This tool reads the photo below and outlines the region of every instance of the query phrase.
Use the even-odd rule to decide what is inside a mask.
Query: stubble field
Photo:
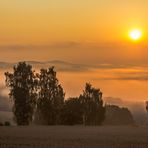
[[[95,127],[73,126],[39,126],[19,127],[15,127],[11,126],[13,127],[0,127],[0,148],[148,148],[148,127],[128,126],[105,126]]]

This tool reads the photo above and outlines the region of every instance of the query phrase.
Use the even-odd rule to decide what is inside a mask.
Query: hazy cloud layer
[[[148,45],[146,44],[129,45],[128,43],[114,42],[99,43],[86,41],[87,42],[68,41],[64,41],[66,42],[54,42],[41,45],[33,44],[19,44],[7,45],[9,44],[4,45],[0,45],[0,52],[2,61],[7,61],[11,62],[15,61],[24,60],[31,61],[29,60],[40,61],[50,61],[56,59],[63,61],[69,61],[72,63],[77,63],[89,65],[107,64],[130,65],[139,65],[148,66],[148,61],[147,57],[148,51]]]
[[[95,65],[91,65],[75,64],[63,61],[57,60],[55,60],[53,61],[40,62],[36,61],[27,61],[27,63],[32,65],[34,69],[47,68],[53,66],[55,67],[57,71],[66,72],[95,72],[98,74],[95,78],[93,77],[92,79],[97,81],[98,80],[119,80],[126,81],[130,80],[143,81],[148,81],[148,66],[144,65],[140,66],[134,65],[130,65],[112,64],[107,64],[107,63]],[[0,69],[3,69],[1,70],[12,68],[17,63],[12,63],[0,62]]]

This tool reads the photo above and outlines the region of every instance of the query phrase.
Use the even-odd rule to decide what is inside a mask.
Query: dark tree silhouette
[[[42,69],[40,70],[40,74],[37,74],[38,79],[39,83],[38,87],[39,87],[38,97],[37,106],[36,120],[38,121],[42,121],[42,124],[53,125],[55,125],[60,124],[61,120],[61,111],[64,103],[64,99],[65,95],[63,89],[61,85],[60,86],[58,80],[56,77],[56,73],[54,69],[54,67],[52,67],[48,69]]]
[[[148,101],[146,101],[146,109],[148,113]]]
[[[33,117],[34,110],[36,109],[35,114],[35,121],[41,124],[52,125],[64,124],[71,125],[77,124],[94,125],[100,125],[104,119],[105,115],[105,108],[103,104],[102,93],[99,89],[93,88],[90,83],[86,83],[85,89],[81,95],[77,98],[70,98],[64,102],[65,94],[62,87],[59,82],[56,76],[56,72],[53,67],[46,69],[41,69],[40,72],[35,75],[31,65],[29,65],[24,62],[19,62],[13,69],[13,73],[5,72],[6,80],[6,86],[10,88],[10,92],[9,94],[12,99],[14,103],[13,107],[13,111],[16,123],[19,125],[28,125],[32,121]]]
[[[5,74],[6,78],[6,86],[10,88],[10,92],[9,94],[12,99],[14,104],[13,107],[14,118],[17,124],[20,125],[28,125],[32,120],[35,105],[36,101],[36,97],[35,80],[34,71],[32,71],[32,66],[30,65],[28,65],[24,62],[19,62],[13,69],[13,73],[6,72]]]
[[[86,83],[85,90],[84,89],[82,96],[81,94],[79,98],[83,106],[83,123],[86,125],[100,125],[103,121],[105,117],[105,107],[103,106],[102,93],[100,90],[100,89],[93,88],[91,85],[92,84]]]
[[[83,117],[82,119],[83,115],[82,117],[83,113],[83,110],[82,105],[79,98],[69,98],[69,99],[65,101],[64,106],[62,112],[62,124],[66,125],[70,125],[83,124]]]

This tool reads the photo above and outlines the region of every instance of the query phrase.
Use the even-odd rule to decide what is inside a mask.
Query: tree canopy
[[[10,88],[10,92],[9,94],[12,99],[14,103],[13,108],[14,118],[17,124],[20,125],[28,125],[32,120],[33,115],[36,102],[36,91],[35,84],[36,84],[34,72],[32,69],[32,66],[27,64],[24,62],[19,62],[13,69],[13,73],[6,72],[5,74],[6,78],[6,85]]]
[[[65,101],[65,93],[62,87],[57,78],[57,74],[53,66],[46,69],[42,68],[39,73],[34,73],[36,72],[32,70],[32,66],[24,62],[20,62],[14,66],[12,73],[7,72],[5,73],[6,79],[6,85],[10,90],[9,94],[13,101],[13,110],[15,122],[19,125],[27,125],[34,120],[35,123],[50,125],[57,125],[61,124],[70,125],[80,124],[89,125],[100,125],[105,117],[105,107],[102,98],[102,94],[101,90],[93,87],[90,83],[86,83],[85,88],[83,92],[79,97],[71,98]]]
[[[59,83],[57,78],[56,77],[56,73],[54,69],[54,67],[52,67],[48,69],[41,69],[39,74],[37,74],[38,80],[38,91],[37,108],[37,115],[39,119],[37,120],[43,120],[44,124],[52,125],[55,124],[60,124],[61,120],[61,113],[64,102],[65,94],[62,87]]]
[[[101,124],[105,117],[105,106],[103,104],[102,95],[102,91],[101,93],[100,89],[97,89],[93,87],[92,86],[90,83],[86,83],[85,90],[84,88],[83,94],[81,94],[79,98],[82,103],[83,109],[83,123],[86,125],[97,125]]]

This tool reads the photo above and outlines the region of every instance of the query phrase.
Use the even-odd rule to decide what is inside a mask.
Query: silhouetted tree
[[[101,89],[96,89],[91,86],[91,85],[92,84],[86,83],[85,90],[84,89],[82,96],[81,94],[79,98],[83,106],[83,123],[86,125],[100,125],[104,119],[105,117],[105,107],[103,106],[102,93],[100,90]]]
[[[83,122],[83,117],[82,119],[83,115],[83,110],[82,105],[79,98],[69,98],[69,99],[65,101],[64,106],[62,112],[62,124],[67,125],[71,125],[82,124]]]
[[[37,111],[36,115],[37,121],[43,121],[42,124],[55,125],[60,124],[61,120],[61,111],[64,103],[64,99],[65,95],[63,89],[61,85],[60,86],[58,80],[56,77],[56,73],[54,69],[54,67],[52,67],[48,69],[42,69],[40,70],[40,74],[37,74],[38,79],[39,83],[38,87],[39,87],[38,97],[37,106]]]
[[[32,71],[32,66],[30,65],[28,65],[24,62],[19,62],[13,69],[13,73],[6,72],[5,74],[6,78],[6,86],[10,88],[10,92],[9,94],[12,99],[14,104],[13,107],[14,118],[17,124],[20,125],[28,125],[32,120],[35,105],[36,101],[36,92],[35,85],[36,81],[35,80],[34,71]]]
[[[146,101],[146,109],[148,113],[148,101]]]

